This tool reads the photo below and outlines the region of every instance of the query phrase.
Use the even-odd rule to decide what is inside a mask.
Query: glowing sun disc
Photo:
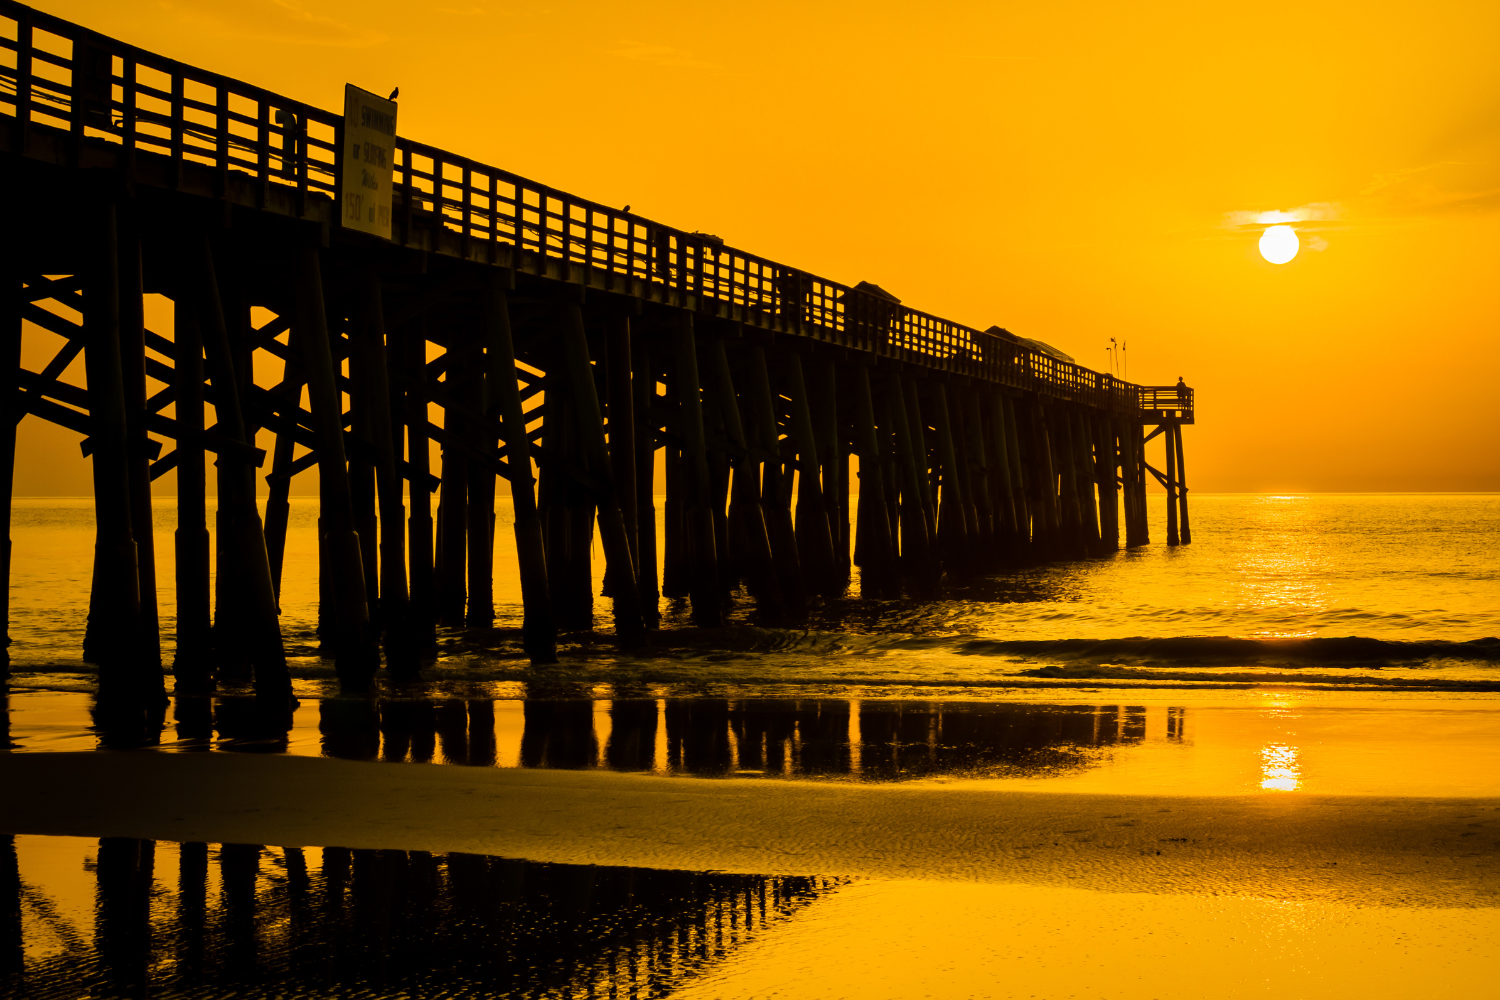
[[[1274,264],[1284,264],[1296,257],[1300,247],[1300,241],[1295,231],[1288,225],[1274,225],[1264,231],[1259,241],[1259,249],[1262,256],[1268,261]]]

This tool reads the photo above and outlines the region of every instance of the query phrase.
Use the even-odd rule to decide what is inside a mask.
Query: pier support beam
[[[493,392],[493,401],[499,416],[511,474],[509,480],[514,512],[514,531],[523,603],[522,646],[533,664],[556,664],[556,629],[549,591],[542,525],[538,511],[529,439],[516,377],[516,366],[505,278],[497,275],[481,289],[485,344],[486,379]]]
[[[689,585],[693,619],[698,625],[717,626],[722,623],[721,597],[719,593],[715,529],[712,511],[709,505],[710,485],[702,397],[692,313],[682,312],[675,317],[672,340],[680,421],[683,442],[681,474],[684,480],[686,498],[683,511],[683,536],[686,542],[690,576]]]
[[[229,561],[238,578],[234,592],[238,605],[230,613],[231,627],[227,634],[216,635],[216,648],[229,638],[241,644],[253,672],[257,700],[281,713],[294,704],[264,535],[256,499],[255,467],[249,462],[221,453],[217,461],[219,475],[218,524],[227,538],[220,551],[230,554]],[[198,313],[210,381],[215,393],[218,434],[253,447],[241,410],[238,377],[218,289],[213,250],[206,236],[202,243],[197,275]]]
[[[4,575],[0,582],[0,608],[3,612],[0,658],[0,681],[9,676],[10,654],[12,538],[11,534],[17,427],[25,412],[20,407],[19,389],[13,384],[3,389],[0,406],[0,484],[4,490],[4,535],[0,558]],[[23,288],[20,239],[14,237],[3,241],[0,251],[0,363],[15,371],[21,367]],[[14,233],[19,231],[14,224],[14,205],[0,209],[0,219],[7,223],[7,231]],[[16,917],[16,936],[20,934],[18,911]],[[5,850],[13,852],[13,845],[6,844]]]
[[[610,314],[605,321],[604,353],[602,363],[605,373],[609,464],[632,560],[639,576],[638,494],[636,480],[636,440],[635,400],[632,388],[630,316],[623,314]],[[607,566],[604,593],[609,597],[618,584]]]
[[[938,530],[945,571],[957,580],[972,576],[973,559],[971,526],[969,522],[970,498],[967,492],[964,471],[960,464],[946,387],[939,383],[934,385],[930,399],[938,462],[941,469],[941,484],[938,513]]]
[[[1106,417],[1095,417],[1089,422],[1094,441],[1095,481],[1099,497],[1100,551],[1111,552],[1118,550],[1120,541],[1119,520],[1119,494],[1116,470],[1119,463],[1117,445],[1112,421]]]
[[[378,278],[372,273],[365,276],[361,293],[361,320],[354,331],[354,344],[365,390],[366,421],[374,451],[376,480],[379,501],[380,621],[384,631],[385,662],[388,673],[397,680],[415,679],[420,669],[419,654],[410,628],[406,562],[405,530],[406,512],[403,496],[403,480],[397,470],[395,430],[398,425],[391,411],[391,394],[382,291]],[[412,482],[412,494],[426,490],[426,482]]]
[[[823,495],[818,448],[800,356],[793,351],[785,356],[784,383],[785,394],[790,400],[790,437],[795,446],[797,475],[795,529],[801,564],[810,591],[820,595],[831,595],[842,589],[837,580],[831,530]]]
[[[1181,544],[1191,544],[1191,530],[1189,521],[1184,449],[1181,423],[1173,423],[1172,428],[1173,444],[1176,460],[1176,476],[1179,510],[1179,535]]]
[[[778,620],[784,613],[784,603],[778,579],[764,510],[761,501],[760,447],[747,432],[723,339],[713,337],[702,340],[705,382],[719,407],[731,458],[732,482],[728,514],[730,536],[739,539],[738,569],[763,618]]]
[[[877,427],[868,369],[863,365],[850,368],[847,381],[853,400],[855,453],[859,460],[860,491],[858,504],[856,553],[860,562],[862,596],[875,597],[900,596],[900,578],[895,557],[895,545],[889,520],[884,476],[886,461]]]
[[[441,460],[437,570],[438,624],[458,629],[464,625],[467,600],[468,519],[470,460],[459,445],[470,435],[467,424],[456,405],[444,406]],[[454,331],[448,349],[448,369],[444,385],[454,403],[470,397],[474,381],[482,378],[482,356],[480,344],[465,330]]]
[[[1167,543],[1170,547],[1181,543],[1178,522],[1178,492],[1177,453],[1175,443],[1175,425],[1169,424],[1165,428],[1164,441],[1166,476],[1166,521]]]
[[[638,560],[636,566],[638,587],[640,594],[643,624],[648,628],[657,628],[660,622],[659,601],[660,597],[655,494],[655,460],[657,428],[653,408],[657,403],[657,381],[648,339],[633,335],[630,346],[631,388],[634,400],[636,455],[635,463]]]
[[[410,510],[407,523],[409,590],[409,626],[412,640],[419,650],[429,648],[435,643],[436,607],[434,532],[431,493],[429,486],[431,463],[426,366],[426,331],[422,319],[416,319],[395,332],[396,352],[403,362],[392,373],[399,371],[400,377],[393,391],[401,393],[401,405],[398,411],[406,432],[408,465],[410,469]]]
[[[565,302],[558,307],[562,350],[577,427],[577,438],[591,473],[606,484],[606,493],[596,498],[599,528],[608,568],[616,585],[613,601],[613,614],[617,640],[622,647],[628,648],[641,643],[643,629],[632,556],[616,486],[612,481],[602,413],[589,355],[582,308],[577,302]]]
[[[203,350],[196,305],[186,288],[178,293],[174,314],[175,363],[174,380],[176,419],[183,432],[176,443],[177,519],[175,538],[176,650],[173,669],[177,691],[193,693],[212,690],[216,682],[210,630],[210,540],[206,515],[206,460],[203,442],[192,433],[203,431],[205,418]]]
[[[935,550],[934,524],[930,511],[927,471],[928,461],[919,418],[908,412],[907,401],[915,399],[913,387],[908,387],[900,375],[891,375],[882,398],[885,408],[882,424],[893,428],[899,477],[899,523],[902,572],[909,582],[913,596],[923,598],[933,596],[938,590],[940,570]]]
[[[149,667],[141,653],[139,575],[137,552],[132,527],[128,462],[129,437],[121,354],[120,282],[117,208],[113,199],[104,198],[93,206],[92,252],[84,283],[84,356],[89,397],[96,528],[93,585],[84,657],[99,664],[99,697],[146,706],[167,702],[161,669]]]
[[[327,543],[327,563],[335,612],[334,667],[341,682],[352,691],[366,688],[379,665],[379,652],[370,635],[366,592],[358,538],[354,530],[343,435],[343,407],[335,376],[324,303],[319,251],[310,245],[300,249],[296,285],[297,312],[294,332],[308,377],[309,396],[317,446],[322,499],[321,530]]]
[[[784,476],[779,424],[763,347],[752,343],[745,352],[742,368],[751,427],[747,435],[747,447],[757,449],[761,463],[760,504],[765,516],[768,539],[785,612],[793,619],[799,619],[806,614],[807,592]]]
[[[129,440],[128,469],[133,537],[136,541],[140,603],[140,654],[144,660],[142,669],[160,672],[162,665],[150,469],[149,441],[144,424],[146,405],[145,340],[142,257],[142,250],[135,218],[127,217],[121,227],[120,276],[121,358]]]

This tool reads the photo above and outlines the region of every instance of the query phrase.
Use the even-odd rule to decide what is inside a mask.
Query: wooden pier
[[[1040,561],[1087,557],[1148,542],[1147,475],[1167,488],[1167,544],[1190,542],[1181,427],[1194,421],[1192,389],[1131,385],[994,326],[982,331],[909,308],[875,284],[842,284],[403,138],[391,130],[388,203],[368,210],[344,186],[353,120],[122,43],[8,0],[0,0],[0,41],[15,69],[0,68],[0,163],[7,189],[0,346],[17,375],[0,462],[12,478],[16,425],[27,413],[78,432],[93,465],[98,535],[85,657],[99,664],[101,690],[159,700],[164,692],[150,505],[153,480],[177,472],[175,684],[180,691],[211,690],[220,671],[247,672],[268,704],[291,698],[278,606],[292,478],[317,466],[320,495],[320,643],[347,687],[364,688],[382,667],[395,679],[415,677],[439,627],[490,627],[496,488],[513,501],[526,652],[535,664],[554,662],[557,635],[595,626],[591,557],[596,533],[607,565],[604,590],[620,646],[639,647],[658,624],[661,598],[688,598],[695,623],[713,627],[736,600],[749,599],[763,621],[797,622],[815,600],[845,593],[857,565],[864,597],[935,596],[942,584]],[[40,373],[20,365],[23,321],[67,340]],[[146,328],[142,296],[160,293],[175,304],[171,336]],[[1146,445],[1164,436],[1165,471],[1146,463]],[[58,377],[82,353],[86,389]],[[271,386],[254,380],[256,361],[281,373]],[[218,503],[213,525],[207,519],[210,459]],[[269,453],[255,447],[259,431],[275,436]],[[262,518],[256,476],[270,486]]]

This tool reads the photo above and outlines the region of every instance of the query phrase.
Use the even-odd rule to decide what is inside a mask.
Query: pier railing
[[[778,329],[886,357],[956,372],[1138,418],[1149,390],[1033,349],[1026,344],[907,307],[886,297],[802,271],[732,247],[710,234],[688,232],[570,194],[439,148],[397,137],[395,171],[394,241],[409,245],[435,228],[460,235],[466,248],[482,240],[662,285],[692,298],[730,304]],[[230,173],[258,181],[258,205],[272,187],[294,192],[295,214],[303,215],[321,201],[338,204],[343,116],[230,78],[151,53],[15,2],[0,2],[0,93],[0,114],[14,118],[14,151],[25,153],[27,132],[34,127],[67,132],[74,161],[89,140],[119,144],[129,160],[138,153],[168,158],[178,173],[188,163],[220,172],[227,188]]]
[[[1141,419],[1147,423],[1159,423],[1167,421],[1194,423],[1194,392],[1189,386],[1138,386]]]

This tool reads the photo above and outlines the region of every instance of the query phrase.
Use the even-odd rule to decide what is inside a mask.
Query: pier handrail
[[[1151,420],[1160,419],[1180,420],[1184,422],[1192,422],[1194,413],[1194,391],[1191,387],[1171,385],[1173,386],[1138,386],[1141,415]]]
[[[1036,350],[1012,337],[996,335],[899,304],[895,300],[750,254],[708,234],[684,231],[571,194],[433,146],[398,136],[396,143],[394,240],[409,245],[415,229],[437,226],[473,241],[489,241],[658,284],[684,294],[739,306],[775,319],[778,327],[822,341],[1089,405],[1136,419],[1150,390]],[[162,155],[178,166],[195,164],[295,191],[298,215],[315,199],[338,200],[342,115],[144,50],[11,0],[0,0],[0,18],[15,22],[9,38],[0,20],[0,49],[14,53],[14,68],[0,67],[0,116],[13,117],[20,152],[32,124],[70,132],[74,157],[87,139],[120,144],[126,151]]]

